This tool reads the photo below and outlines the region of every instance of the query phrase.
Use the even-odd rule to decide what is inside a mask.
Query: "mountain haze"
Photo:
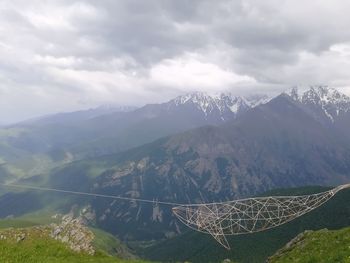
[[[155,200],[154,204],[148,204],[112,201],[107,199],[91,199],[81,202],[74,198],[63,206],[66,210],[75,203],[83,207],[88,206],[94,217],[91,222],[125,239],[136,240],[153,238],[157,239],[175,235],[182,231],[182,227],[171,212],[171,208],[158,204],[156,200],[180,203],[197,203],[228,200],[255,195],[274,188],[313,185],[333,185],[348,182],[350,177],[350,138],[345,135],[349,133],[349,109],[344,101],[348,98],[344,95],[339,96],[332,88],[320,87],[312,87],[303,93],[301,100],[292,94],[284,93],[270,100],[263,99],[263,103],[251,103],[246,99],[221,96],[217,97],[209,97],[201,92],[177,98],[164,104],[149,105],[131,112],[116,113],[100,116],[89,121],[88,126],[101,128],[105,132],[95,137],[101,150],[88,159],[70,163],[52,170],[48,176],[43,175],[41,180],[29,179],[25,182],[48,185],[57,188],[100,193]],[[121,142],[121,138],[139,138],[128,146],[140,144],[166,134],[178,132],[183,128],[185,131],[119,153],[103,155],[114,151],[103,147],[102,140],[106,140],[106,146],[114,146]],[[2,216],[7,216],[17,210],[14,206],[7,210],[2,211]],[[16,199],[16,195],[11,195],[0,201],[5,202],[6,198]],[[335,113],[331,120],[327,114]],[[112,137],[106,137],[106,133],[111,133]],[[224,101],[225,107],[219,104]]]
[[[51,168],[62,164],[88,157],[95,157],[118,152],[150,142],[161,137],[205,125],[212,124],[216,125],[235,118],[240,114],[261,103],[268,101],[268,96],[257,96],[246,99],[228,94],[221,94],[214,96],[199,92],[177,97],[167,103],[147,105],[138,109],[130,107],[105,107],[84,111],[59,114],[27,121],[1,129],[0,130],[0,158],[7,166],[7,173],[20,176],[27,175],[33,175],[46,172]]]
[[[73,163],[52,172],[49,182],[51,186],[67,189],[88,191],[132,197],[181,203],[197,203],[230,200],[237,198],[251,196],[274,188],[313,185],[334,185],[350,181],[350,141],[347,136],[342,136],[348,132],[345,125],[339,126],[337,117],[332,121],[324,122],[325,113],[321,105],[318,110],[304,101],[297,100],[292,96],[284,93],[265,103],[251,109],[220,125],[204,126],[160,139],[148,144],[117,154],[103,156]],[[96,223],[102,227],[127,239],[137,239],[151,236],[158,238],[179,233],[181,227],[169,208],[157,204],[149,205],[96,199],[92,201],[91,208],[96,215]],[[313,87],[309,89],[320,93],[325,87]],[[344,109],[341,120],[345,120],[349,111]],[[177,105],[174,101],[166,106]],[[145,108],[156,107],[150,105]]]

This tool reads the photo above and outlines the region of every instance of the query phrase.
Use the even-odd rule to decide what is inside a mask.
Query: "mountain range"
[[[334,185],[350,181],[350,98],[332,88],[320,86],[300,91],[296,88],[272,98],[261,96],[246,98],[225,94],[213,96],[202,93],[195,93],[181,96],[166,103],[150,105],[126,112],[114,112],[68,122],[40,120],[18,124],[1,130],[1,157],[3,161],[1,179],[5,181],[13,180],[12,173],[16,173],[21,182],[58,188],[99,193],[154,200],[154,204],[143,204],[136,202],[118,202],[111,200],[94,198],[87,200],[72,198],[58,205],[56,209],[67,209],[76,204],[89,214],[90,222],[126,240],[160,239],[176,235],[185,230],[171,213],[171,209],[156,202],[197,203],[228,200],[255,195],[274,188],[313,185]],[[1,205],[18,197],[23,198],[23,194],[6,194],[0,198]],[[2,217],[15,214],[16,204],[0,212]],[[31,167],[29,175],[24,173],[26,167]],[[42,209],[45,203],[36,207],[31,210]],[[41,168],[36,168],[39,162],[44,163]],[[33,200],[39,200],[41,195],[36,195]],[[37,162],[28,162],[29,157]],[[9,148],[15,155],[9,155]],[[45,155],[45,160],[38,158]]]
[[[158,138],[205,125],[216,125],[231,119],[259,104],[268,101],[268,96],[253,96],[246,98],[233,96],[232,94],[221,94],[214,96],[199,92],[178,97],[165,103],[148,105],[137,109],[130,107],[103,107],[77,112],[56,114],[26,121],[0,129],[0,156],[2,163],[6,163],[8,172],[13,176],[30,176],[46,172],[54,167],[76,160],[119,152],[150,142]]]
[[[291,187],[307,185],[333,185],[349,181],[350,165],[350,142],[346,136],[341,136],[347,132],[339,128],[337,119],[325,123],[321,121],[325,111],[319,111],[320,115],[305,102],[298,101],[286,94],[282,94],[267,103],[254,108],[230,122],[217,126],[207,126],[184,132],[120,154],[107,156],[96,160],[92,167],[86,166],[85,175],[94,167],[106,166],[95,180],[90,191],[182,203],[198,203],[229,200],[249,196],[280,187]],[[169,209],[156,205],[152,207],[136,203],[132,206],[119,202],[109,202],[105,200],[97,200],[93,205],[102,226],[121,235],[142,234],[142,229],[138,228],[137,221],[142,221],[148,227],[141,227],[148,230],[154,227],[161,229],[171,229],[176,233],[180,227]],[[116,222],[123,226],[123,231],[112,229]],[[343,120],[349,112],[345,111],[340,114],[339,122]],[[68,171],[76,167],[66,167],[65,173],[72,174]],[[155,229],[151,233],[157,233]]]

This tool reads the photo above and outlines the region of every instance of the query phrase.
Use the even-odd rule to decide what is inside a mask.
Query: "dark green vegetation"
[[[298,234],[306,230],[314,230],[326,228],[331,229],[339,229],[350,225],[350,190],[345,190],[339,193],[327,203],[319,208],[293,221],[279,227],[263,232],[238,236],[232,236],[228,238],[230,244],[232,249],[229,252],[219,245],[211,236],[199,233],[193,231],[189,231],[179,236],[139,250],[140,254],[147,258],[164,262],[184,261],[187,260],[193,262],[220,262],[225,259],[228,258],[236,262],[257,263],[263,262]],[[280,190],[266,193],[266,195],[297,195],[318,192],[326,190],[325,188],[317,187],[311,188],[303,188],[284,190]],[[318,261],[309,261],[312,262],[320,262]],[[337,262],[335,261],[326,261],[329,262]]]
[[[99,229],[93,228],[90,230],[94,233],[95,237],[93,244],[96,249],[103,251],[109,254],[110,255],[127,259],[135,258],[135,257],[128,248],[112,235]]]
[[[334,231],[330,231],[325,229],[314,232],[310,231],[303,233],[298,236],[269,260],[270,263],[292,263],[296,262],[305,263],[320,263],[341,262],[345,263],[350,261],[349,245],[350,243],[350,228],[346,228]]]

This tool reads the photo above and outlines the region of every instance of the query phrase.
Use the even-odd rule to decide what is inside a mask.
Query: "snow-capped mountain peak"
[[[231,93],[220,93],[212,95],[204,92],[195,92],[180,96],[168,102],[169,108],[175,107],[179,107],[181,105],[193,106],[200,111],[207,117],[209,117],[212,115],[218,115],[222,120],[226,120],[230,118],[234,117],[238,114],[249,109],[268,102],[269,98],[266,96],[261,96],[261,95],[246,97],[236,96]]]
[[[252,95],[245,97],[244,98],[247,104],[252,108],[253,108],[262,104],[265,104],[269,102],[274,97],[270,97],[266,95],[256,94],[258,95]]]
[[[213,110],[216,104],[214,98],[207,94],[203,92],[193,92],[195,93],[191,93],[180,96],[169,102],[170,104],[174,104],[175,106],[186,105],[194,105],[200,110],[207,115],[209,113]]]
[[[294,100],[298,101],[305,105],[306,105],[315,109],[321,109],[327,117],[332,121],[338,116],[346,112],[350,111],[350,97],[349,97],[335,89],[327,86],[310,86],[308,89],[296,87],[292,88],[287,94]]]
[[[327,104],[331,104],[340,106],[345,103],[345,104],[350,102],[350,98],[344,94],[343,94],[336,90],[336,89],[325,86],[319,86],[317,87],[312,87],[307,91],[304,93],[303,97],[303,101],[310,101],[316,104],[327,105]]]
[[[207,94],[203,92],[193,92],[195,93],[190,93],[180,96],[179,96],[173,100],[176,105],[184,104],[188,102],[201,102],[206,101],[212,98]]]

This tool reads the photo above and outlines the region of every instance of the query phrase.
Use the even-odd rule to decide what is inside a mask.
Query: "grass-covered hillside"
[[[274,256],[270,258],[268,262],[273,263],[292,263],[296,262],[301,263],[310,263],[314,262],[321,263],[343,262],[342,263],[350,262],[350,228],[345,228],[340,230],[330,231],[326,229],[317,231],[307,231],[299,235],[290,242],[283,248],[277,252]]]
[[[315,210],[293,221],[279,227],[259,233],[227,237],[232,249],[229,251],[220,246],[211,236],[190,230],[180,236],[161,242],[153,244],[143,244],[139,246],[139,253],[147,258],[164,262],[184,261],[197,262],[221,262],[227,258],[235,262],[252,263],[259,263],[264,262],[297,235],[307,230],[317,230],[325,228],[332,229],[340,229],[344,227],[350,226],[350,190],[345,190],[340,192],[327,203]],[[320,187],[309,187],[307,188],[301,188],[273,191],[265,194],[268,195],[298,195],[323,191],[328,189]]]
[[[90,230],[78,224],[74,220],[61,224],[54,224],[43,226],[38,226],[24,227],[32,224],[23,220],[6,220],[1,222],[0,227],[0,254],[1,262],[14,263],[19,263],[26,262],[31,263],[44,262],[66,262],[83,263],[87,262],[106,263],[118,263],[122,262],[139,263],[146,262],[137,259],[133,259],[127,250],[118,241],[108,234],[98,230]],[[127,258],[122,260],[119,256]],[[16,227],[23,226],[23,228]]]

